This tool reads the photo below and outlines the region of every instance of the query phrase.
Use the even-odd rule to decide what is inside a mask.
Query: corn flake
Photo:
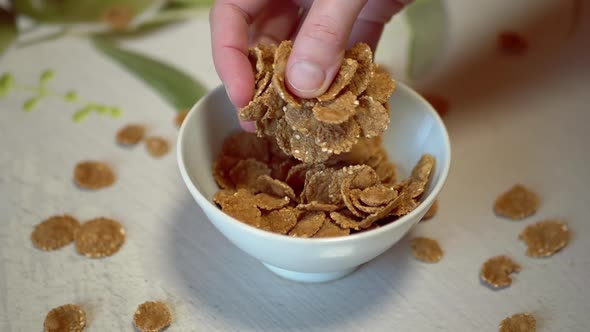
[[[74,241],[74,234],[80,225],[80,223],[74,218],[68,215],[64,215],[60,216],[53,216],[36,225],[31,235],[32,243],[41,250],[50,251],[58,249]]]
[[[165,303],[153,301],[148,301],[139,305],[134,314],[133,318],[133,322],[137,329],[142,332],[158,332],[163,330],[172,323],[172,315],[169,308]]]
[[[229,177],[236,188],[253,188],[255,187],[259,177],[263,175],[270,175],[271,171],[266,164],[255,159],[246,159],[244,160],[239,160],[235,166],[231,169],[229,173]]]
[[[509,190],[501,194],[496,200],[493,208],[498,215],[509,218],[513,220],[521,220],[534,214],[538,210],[540,198],[536,194],[520,184],[516,184]]]
[[[236,191],[230,190],[223,190],[216,193],[214,197],[214,201],[219,204],[224,212],[234,218],[252,226],[259,227],[261,224],[261,211],[258,209],[254,195],[249,191],[245,189],[240,189]]]
[[[260,193],[255,195],[254,199],[257,207],[263,210],[267,210],[267,211],[280,209],[286,206],[290,203],[290,199],[286,196],[282,198],[277,197],[264,193]]]
[[[488,259],[482,266],[480,276],[482,280],[490,286],[497,289],[509,286],[512,282],[511,274],[515,272],[520,272],[521,268],[519,264],[515,263],[512,259],[506,256],[498,256]]]
[[[342,63],[341,67],[336,77],[326,92],[317,98],[319,101],[323,102],[333,100],[352,80],[359,66],[359,64],[355,59],[345,58]]]
[[[180,128],[184,121],[190,110],[191,109],[184,109],[178,112],[177,113],[174,119],[174,121],[177,127]]]
[[[395,90],[395,83],[387,71],[382,67],[378,65],[374,65],[373,69],[374,69],[373,77],[372,77],[366,90],[366,94],[371,96],[380,103],[386,103]]]
[[[141,125],[134,124],[130,124],[122,128],[117,132],[116,139],[119,144],[126,145],[134,145],[139,143],[144,137],[145,132],[145,128]]]
[[[154,136],[148,137],[145,141],[147,151],[151,156],[155,158],[159,158],[163,156],[169,152],[170,146],[167,140],[161,137]]]
[[[312,110],[315,118],[316,119],[321,122],[333,124],[339,124],[348,120],[355,112],[355,106],[354,104],[357,99],[355,95],[348,91],[331,102],[324,104],[319,103],[314,106]]]
[[[533,257],[546,257],[551,256],[565,247],[569,243],[570,237],[570,232],[567,225],[563,222],[559,220],[546,220],[548,221],[539,222],[528,226],[519,234],[519,239],[525,242],[527,246],[527,255]]]
[[[85,161],[77,164],[74,171],[74,179],[77,185],[82,188],[95,190],[110,186],[115,182],[115,177],[114,173],[109,166],[105,163],[97,161]]]
[[[125,241],[126,235],[125,230],[121,224],[114,220],[106,218],[96,218],[81,225],[76,231],[74,235],[75,244],[77,251],[81,254],[91,258],[98,258],[111,256],[120,250]]]
[[[299,211],[291,207],[286,207],[281,209],[271,211],[267,214],[262,217],[263,228],[267,228],[271,231],[275,233],[282,234],[287,234],[297,223]]]
[[[506,318],[500,323],[499,328],[499,332],[536,332],[536,321],[535,317],[528,313],[518,313]]]
[[[344,229],[340,227],[332,221],[330,219],[326,218],[323,223],[319,230],[312,236],[313,238],[334,237],[349,235],[350,233],[350,229]]]
[[[437,241],[429,238],[423,237],[417,237],[411,240],[410,244],[412,251],[413,256],[418,259],[425,262],[434,263],[440,261],[443,255],[443,251]]]
[[[307,212],[302,215],[297,223],[289,233],[290,236],[303,237],[313,237],[320,229],[324,223],[327,219],[326,214],[320,211],[314,211],[312,212]]]
[[[85,311],[80,306],[72,304],[67,304],[55,308],[49,311],[44,321],[44,332],[81,332],[85,327],[87,322]]]
[[[267,175],[259,176],[254,187],[257,192],[261,192],[278,197],[288,197],[293,200],[297,199],[296,198],[295,193],[291,187],[285,183],[279,180],[274,179]]]

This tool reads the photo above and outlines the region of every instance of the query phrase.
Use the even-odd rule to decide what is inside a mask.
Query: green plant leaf
[[[1,56],[4,52],[12,43],[17,37],[18,33],[16,24],[16,20],[14,14],[0,7],[0,54]]]
[[[407,74],[410,79],[415,80],[422,77],[432,69],[444,51],[444,47],[447,43],[447,31],[448,27],[446,11],[442,0],[415,0],[412,4],[407,7],[405,11],[406,19],[410,32],[409,60],[407,68]]]
[[[198,7],[202,7],[207,8],[212,6],[214,2],[214,0],[169,0],[167,6],[174,8],[179,7],[191,7],[195,8]]]
[[[186,108],[190,108],[195,102],[205,94],[206,90],[201,84],[185,73],[169,65],[140,54],[120,48],[117,44],[107,40],[94,37],[93,42],[95,47],[104,54],[112,59],[142,80],[157,92],[178,111]]]

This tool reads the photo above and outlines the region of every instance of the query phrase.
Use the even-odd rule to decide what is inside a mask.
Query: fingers
[[[365,42],[374,50],[375,50],[384,28],[384,25],[411,0],[368,0],[358,17],[358,19],[354,26],[350,37],[348,46],[350,47],[359,42]]]
[[[309,98],[316,97],[325,92],[338,72],[350,34],[357,17],[367,0],[315,0],[297,35],[287,66],[287,84],[290,91],[302,98]]]
[[[252,25],[251,29],[250,44],[255,45],[259,43],[268,44],[277,44],[291,36],[294,31],[299,19],[299,7],[295,5],[292,1],[271,1],[268,6],[259,16]]]
[[[210,13],[211,34],[213,57],[216,70],[224,85],[231,101],[238,108],[246,105],[252,97],[254,86],[254,78],[248,56],[248,28],[252,21],[270,0],[217,0]]]

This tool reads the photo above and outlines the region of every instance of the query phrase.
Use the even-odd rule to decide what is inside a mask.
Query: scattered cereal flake
[[[315,119],[321,122],[333,124],[339,124],[348,120],[355,112],[356,107],[355,103],[357,100],[356,96],[349,91],[348,91],[337,98],[329,102],[321,103],[316,104],[312,109]]]
[[[336,211],[330,213],[330,218],[339,226],[344,229],[350,229],[359,230],[361,229],[359,220],[354,217],[358,217],[352,213],[348,210],[344,210]]]
[[[288,59],[292,49],[293,41],[283,41],[277,48],[275,55],[275,61],[273,66],[274,70],[274,76],[273,74],[272,84],[274,88],[278,93],[281,99],[288,103],[290,105],[294,107],[300,108],[302,105],[301,101],[296,97],[291,94],[286,87],[285,80],[286,74],[286,70]]]
[[[234,185],[239,189],[242,188],[252,188],[256,186],[257,181],[260,176],[265,175],[270,175],[271,171],[266,164],[259,161],[255,159],[247,159],[238,161],[236,165],[231,169],[229,173],[229,177]]]
[[[118,252],[121,247],[124,243],[126,238],[126,234],[125,230],[121,224],[114,220],[106,218],[96,218],[81,225],[75,232],[74,237],[76,249],[79,253],[91,258],[98,258],[110,256]]]
[[[129,124],[122,128],[117,132],[116,139],[119,144],[128,145],[134,145],[139,143],[144,137],[145,132],[145,128],[141,125],[135,124]]]
[[[286,196],[282,198],[269,195],[265,193],[258,193],[254,198],[256,206],[261,209],[270,211],[271,210],[276,210],[282,208],[286,206],[290,203],[290,199]]]
[[[374,186],[368,187],[363,190],[360,195],[360,200],[364,203],[369,206],[375,207],[385,205],[387,204],[397,197],[397,193],[394,189],[382,186],[383,185],[376,185]]]
[[[177,113],[174,119],[174,121],[177,127],[180,128],[186,117],[190,111],[190,109],[184,109],[178,112]]]
[[[386,103],[395,90],[395,81],[391,77],[389,73],[382,67],[378,65],[374,65],[374,71],[372,79],[371,79],[367,88],[365,94],[370,96],[378,102],[381,103]]]
[[[170,148],[168,141],[161,137],[154,136],[146,138],[145,142],[148,153],[154,158],[158,158],[163,156],[169,152]]]
[[[326,92],[317,98],[321,102],[333,100],[352,80],[359,66],[359,64],[355,59],[345,58],[342,63],[341,67],[336,77]]]
[[[356,110],[355,119],[360,127],[360,133],[363,137],[370,138],[378,136],[387,128],[390,122],[389,112],[383,105],[369,96],[364,96],[359,99],[359,105]]]
[[[505,31],[500,33],[499,33],[497,42],[500,50],[503,54],[510,55],[523,55],[528,49],[529,45],[525,38],[520,34],[516,32],[510,31]]]
[[[326,214],[320,211],[314,211],[310,212],[307,212],[302,215],[300,219],[294,227],[289,233],[290,236],[305,237],[313,237],[320,229],[324,223],[327,219]]]
[[[515,262],[510,258],[506,256],[496,256],[487,260],[482,266],[480,274],[482,280],[492,287],[497,289],[509,286],[512,282],[511,274],[515,272],[520,272],[521,268],[520,265]]]
[[[340,207],[337,205],[332,204],[322,203],[316,201],[312,201],[308,203],[303,203],[298,205],[297,208],[302,210],[309,211],[319,211],[330,212],[338,210]]]
[[[87,189],[100,189],[112,185],[115,181],[115,176],[112,170],[106,163],[97,161],[84,161],[77,164],[74,171],[74,178],[77,185],[82,188]]]
[[[254,196],[251,192],[245,189],[240,189],[236,191],[226,190],[219,191],[215,194],[214,201],[221,206],[223,212],[234,218],[239,220],[247,224],[257,227],[261,227],[261,213],[256,204]]]
[[[369,46],[364,43],[357,43],[350,49],[345,52],[345,58],[350,58],[355,60],[359,63],[354,77],[346,88],[355,95],[358,96],[366,90],[373,75],[373,65],[372,61],[373,55]]]
[[[44,321],[44,332],[81,332],[85,327],[87,322],[86,319],[86,313],[80,306],[72,304],[67,304],[55,308],[49,311]]]
[[[281,234],[287,234],[297,223],[299,211],[291,207],[286,207],[281,209],[277,210],[270,211],[268,214],[263,216],[263,223],[268,225],[270,231]]]
[[[536,321],[535,317],[528,313],[518,313],[506,318],[500,323],[499,328],[499,332],[536,332]]]
[[[516,184],[509,190],[501,194],[496,200],[493,208],[498,215],[509,218],[513,220],[521,220],[534,214],[538,209],[540,202],[539,196],[520,184]]]
[[[438,210],[438,205],[439,207],[438,200],[435,200],[429,209],[423,217],[422,220],[426,220],[430,219],[435,216]]]
[[[235,157],[241,159],[247,159],[252,158],[265,163],[269,161],[269,145],[267,140],[256,136],[256,134],[242,131],[239,131],[228,137],[224,142],[221,154]]]
[[[31,235],[31,239],[34,245],[41,250],[50,251],[58,249],[74,241],[74,231],[81,225],[74,217],[67,215],[62,215],[60,216],[53,216],[36,225]]]
[[[218,185],[223,189],[227,189],[234,188],[235,186],[230,177],[230,172],[236,165],[240,160],[239,158],[224,155],[220,155],[214,163],[213,174],[215,180]]]
[[[423,237],[417,237],[411,240],[410,244],[412,251],[413,256],[418,259],[425,262],[434,263],[440,261],[443,255],[443,251],[437,241],[429,238]]]
[[[551,256],[569,244],[570,236],[570,232],[567,225],[563,222],[559,220],[546,220],[528,226],[520,233],[519,238],[527,244],[527,255],[533,257],[546,257]]]
[[[255,185],[256,191],[266,193],[273,196],[280,197],[288,197],[293,200],[297,199],[292,188],[288,185],[280,180],[274,179],[267,175],[263,175],[259,176]]]
[[[445,116],[448,113],[450,106],[449,100],[444,97],[436,94],[426,93],[428,94],[423,94],[423,96],[431,105],[441,117]]]
[[[143,332],[157,332],[161,331],[167,327],[172,323],[172,315],[169,308],[165,303],[154,301],[148,301],[139,305],[134,314],[133,322],[137,329]]]

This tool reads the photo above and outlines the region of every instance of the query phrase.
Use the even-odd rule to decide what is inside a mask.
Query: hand
[[[295,37],[293,49],[288,62],[286,76],[287,86],[292,93],[303,98],[314,98],[325,92],[338,72],[346,48],[358,42],[367,42],[374,50],[381,35],[385,23],[406,4],[412,0],[217,0],[210,13],[211,35],[214,62],[217,72],[225,86],[230,99],[237,108],[245,106],[251,100],[254,88],[254,76],[247,56],[249,45],[260,43],[278,43],[283,40]],[[300,16],[300,8],[304,10]]]

